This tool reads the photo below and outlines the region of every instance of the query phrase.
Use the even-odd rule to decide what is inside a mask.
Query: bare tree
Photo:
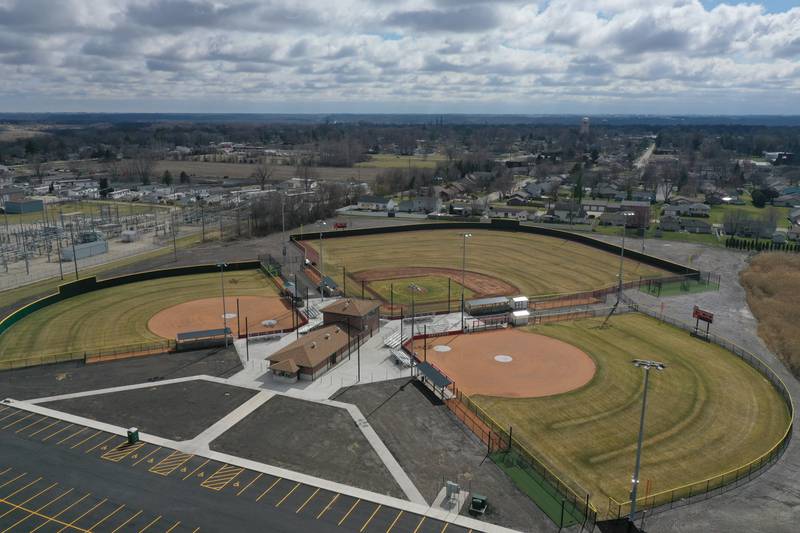
[[[31,160],[31,168],[33,175],[37,178],[42,178],[44,169],[44,164],[42,158],[38,156],[34,156]]]
[[[261,191],[265,190],[266,182],[272,179],[273,173],[273,168],[271,164],[264,160],[257,165],[252,175],[258,182]]]
[[[155,160],[152,154],[143,152],[142,152],[130,160],[129,165],[129,169],[131,176],[139,180],[144,185],[150,184],[150,179],[153,174],[155,164]]]

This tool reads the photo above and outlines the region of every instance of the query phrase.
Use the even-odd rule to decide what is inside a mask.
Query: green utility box
[[[488,506],[488,501],[486,497],[476,493],[471,496],[469,511],[470,515],[482,515],[485,513]]]
[[[139,433],[138,428],[134,427],[127,429],[127,434],[128,444],[131,445],[137,443],[139,440]]]

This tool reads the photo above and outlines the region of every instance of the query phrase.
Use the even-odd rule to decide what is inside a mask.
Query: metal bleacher
[[[397,331],[384,338],[384,345],[392,349],[398,349],[402,346],[403,342],[407,341],[410,337],[410,332],[404,330],[402,340],[401,337],[400,331]]]
[[[406,353],[402,350],[396,349],[392,349],[391,354],[396,363],[405,367],[411,367],[413,364],[411,357]]]

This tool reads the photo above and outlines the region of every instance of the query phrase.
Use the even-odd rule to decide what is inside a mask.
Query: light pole
[[[639,481],[639,476],[644,429],[645,411],[646,411],[649,375],[649,370],[654,369],[660,371],[666,368],[665,364],[657,361],[636,359],[632,361],[635,366],[644,369],[644,387],[642,408],[641,412],[637,448],[634,471],[632,479],[631,500],[631,509],[629,517],[629,522],[634,524],[636,509],[637,492]]]
[[[413,341],[415,329],[415,291],[421,291],[421,288],[417,285],[412,283],[408,287],[411,293],[412,307],[412,322],[411,337]]]
[[[319,253],[319,265],[321,280],[320,287],[321,297],[321,301],[324,302],[325,277],[324,270],[323,245],[323,227],[328,225],[324,220],[318,220],[317,224],[320,230],[319,237],[320,240],[319,244],[320,248]]]
[[[285,223],[285,199],[286,193],[282,191],[281,196],[281,211],[282,233],[282,254],[285,258],[286,254],[286,246]]]
[[[221,262],[216,265],[220,268],[221,280],[221,287],[223,310],[223,332],[225,339],[225,347],[228,347],[227,320],[226,304],[225,300],[224,281],[224,268],[228,266],[225,262]]]
[[[623,216],[622,235],[622,244],[620,248],[620,262],[619,266],[617,304],[621,301],[621,297],[623,289],[624,258],[627,217],[635,214],[629,211],[624,211],[619,214]]]
[[[463,239],[462,258],[462,266],[461,289],[461,329],[464,330],[464,321],[465,303],[464,298],[465,276],[466,251],[467,239],[472,237],[472,233],[466,233],[462,235]]]

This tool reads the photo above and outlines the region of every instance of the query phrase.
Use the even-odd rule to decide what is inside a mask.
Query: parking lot
[[[459,526],[340,493],[143,442],[129,445],[124,437],[7,406],[0,405],[0,445],[5,452],[0,464],[0,531],[197,531],[201,530],[216,531],[337,531],[426,533],[467,530]]]

